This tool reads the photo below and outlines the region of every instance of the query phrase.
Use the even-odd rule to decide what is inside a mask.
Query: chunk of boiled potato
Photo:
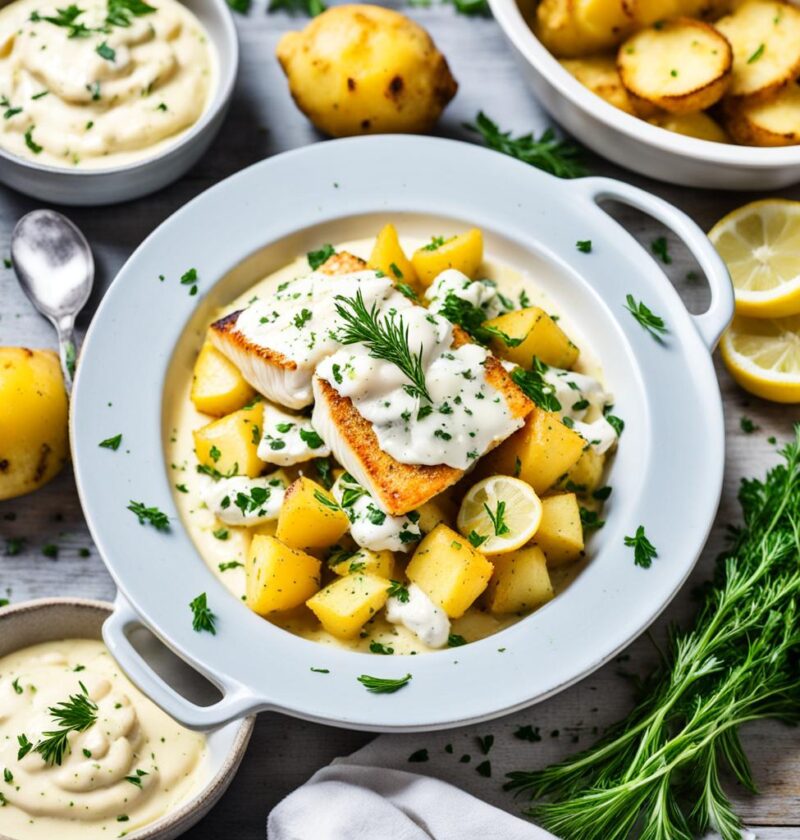
[[[534,13],[527,15],[536,36],[556,57],[577,57],[613,47],[618,44],[629,30],[632,22],[624,0],[541,0]]]
[[[790,3],[767,0],[750,0],[740,6],[731,14],[719,19],[714,25],[730,43],[733,50],[733,73],[728,93],[730,97],[746,99],[752,103],[756,101],[765,102],[800,76],[800,10]]]
[[[725,131],[714,119],[704,112],[683,114],[674,114],[666,113],[654,115],[648,120],[651,124],[682,135],[715,142],[728,143],[730,139]]]
[[[378,235],[368,262],[368,267],[374,270],[382,272],[394,282],[403,282],[413,287],[418,283],[417,273],[412,263],[405,254],[400,243],[397,231],[393,224],[388,223],[381,230]]]
[[[418,508],[417,512],[420,516],[418,524],[422,533],[430,533],[438,524],[443,523],[449,526],[455,523],[458,511],[458,507],[449,493],[445,492],[430,499]]]
[[[302,549],[314,549],[327,548],[335,544],[348,530],[350,523],[346,514],[337,503],[332,495],[321,485],[306,477],[300,477],[290,485],[286,492],[279,514],[276,534],[277,538],[292,547]]]
[[[253,478],[259,476],[267,466],[257,455],[258,444],[262,436],[263,413],[263,404],[259,402],[236,411],[210,423],[193,433],[196,454],[199,462],[204,466],[215,469],[224,475],[241,475]]]
[[[560,63],[582,84],[594,93],[616,107],[630,114],[636,113],[632,102],[620,78],[616,63],[616,58],[614,54],[599,54],[581,58],[563,59]]]
[[[329,566],[335,574],[342,576],[364,573],[392,580],[394,576],[395,568],[393,551],[387,550],[374,551],[365,548],[361,548],[350,556],[344,556],[342,560]]]
[[[723,103],[723,109],[725,126],[732,137],[738,144],[765,147],[774,147],[800,144],[800,86],[792,84],[768,101],[753,103],[734,101]]]
[[[493,564],[463,537],[444,524],[438,524],[420,543],[406,569],[407,578],[417,584],[435,604],[445,611],[450,618],[460,618],[485,589],[493,571]]]
[[[570,563],[582,557],[584,548],[583,529],[580,516],[580,509],[576,495],[572,493],[563,493],[542,498],[543,513],[541,522],[534,538],[534,543],[541,548],[545,555],[549,566],[554,567]]]
[[[35,350],[19,347],[0,348],[0,500],[13,498],[34,491],[54,478],[66,463],[68,456],[68,402],[58,356],[50,350]]]
[[[246,605],[255,612],[263,616],[276,612],[294,608],[302,604],[319,589],[321,562],[317,558],[287,546],[273,536],[254,534],[251,541],[245,564],[246,586]]]
[[[487,321],[485,325],[497,328],[513,339],[521,339],[521,343],[514,347],[508,346],[502,339],[493,339],[491,348],[495,355],[526,368],[530,368],[534,356],[549,365],[566,369],[571,369],[579,357],[579,350],[549,314],[538,307],[534,306],[512,311]]]
[[[194,366],[191,390],[191,399],[198,411],[219,417],[240,409],[256,396],[256,392],[244,379],[236,367],[210,343],[206,342],[201,348]]]
[[[475,228],[437,244],[437,240],[416,250],[412,256],[412,262],[420,283],[425,287],[429,286],[440,273],[448,269],[456,269],[472,279],[475,279],[483,262],[483,236],[480,230]]]
[[[497,614],[522,613],[535,609],[553,598],[554,594],[547,567],[545,555],[539,547],[533,546],[520,549],[495,558],[493,575],[488,584],[486,595],[486,603],[490,611]]]
[[[489,474],[502,474],[516,476],[531,485],[539,496],[550,488],[579,461],[586,445],[585,441],[578,433],[564,425],[556,414],[535,407],[527,418],[524,426],[505,441],[482,461],[482,470],[489,470]]]
[[[566,474],[566,481],[571,489],[575,489],[580,494],[585,495],[593,493],[601,484],[606,458],[606,453],[599,454],[593,447],[586,447],[577,462]]]
[[[319,620],[325,630],[338,638],[346,640],[355,638],[360,632],[363,626],[385,605],[391,583],[389,579],[370,574],[358,573],[338,578],[311,597],[306,603]]]
[[[708,108],[721,98],[730,84],[733,65],[733,53],[727,39],[712,26],[702,21],[686,18],[675,18],[639,31],[620,46],[617,58],[617,64],[623,84],[630,94],[672,113],[690,113]]]

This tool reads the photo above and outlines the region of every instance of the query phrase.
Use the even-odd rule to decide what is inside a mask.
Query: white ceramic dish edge
[[[304,718],[352,728],[403,731],[445,728],[500,715],[550,696],[603,664],[650,624],[681,586],[704,544],[719,501],[724,461],[724,433],[718,387],[709,353],[733,313],[733,298],[727,271],[703,233],[688,217],[667,203],[629,185],[603,178],[563,182],[476,146],[426,138],[377,137],[325,143],[265,161],[215,187],[175,215],[135,253],[107,295],[90,330],[78,374],[72,415],[73,449],[79,491],[94,538],[122,591],[103,635],[133,681],[188,727],[205,728],[256,710],[275,709]],[[459,649],[459,661],[479,667],[502,688],[492,692],[474,692],[476,677],[470,668],[443,670],[444,652],[414,658],[415,687],[394,695],[370,696],[354,679],[367,668],[375,675],[394,676],[409,665],[395,657],[371,657],[317,645],[286,633],[242,609],[202,565],[182,567],[181,580],[155,589],[145,581],[163,574],[170,557],[196,553],[180,527],[168,538],[135,524],[119,495],[137,493],[146,474],[151,494],[160,456],[160,427],[151,407],[126,439],[138,453],[132,474],[98,490],[89,479],[105,468],[96,445],[112,414],[100,410],[111,393],[122,416],[141,411],[142,388],[131,394],[118,384],[139,377],[151,383],[165,376],[180,326],[169,320],[171,307],[185,306],[185,289],[165,287],[161,314],[146,335],[140,335],[153,357],[146,372],[120,370],[101,352],[105,341],[125,342],[122,309],[151,302],[131,300],[143,278],[163,269],[179,277],[186,254],[177,244],[212,214],[219,228],[214,242],[228,242],[230,254],[195,239],[191,254],[210,280],[222,277],[249,254],[300,229],[344,216],[412,212],[431,207],[450,219],[465,218],[483,227],[508,226],[507,234],[578,273],[574,233],[595,233],[604,246],[593,253],[592,272],[618,296],[632,282],[662,309],[674,329],[668,348],[659,349],[633,319],[613,313],[595,291],[586,304],[608,320],[620,352],[640,365],[651,361],[666,390],[683,391],[690,408],[669,417],[687,428],[659,427],[665,412],[650,407],[650,400],[669,406],[672,400],[634,377],[619,404],[632,422],[620,454],[628,472],[625,505],[645,508],[651,521],[689,502],[683,493],[666,505],[660,502],[683,478],[675,459],[664,459],[637,425],[665,441],[683,434],[700,465],[702,493],[682,515],[689,521],[683,534],[665,520],[654,527],[657,544],[673,544],[675,556],[642,579],[627,565],[602,578],[630,522],[610,521],[600,537],[596,580],[581,574],[576,590],[503,633],[509,654],[496,658],[498,635]],[[657,216],[684,239],[705,270],[713,290],[708,312],[691,318],[663,274],[634,239],[594,205],[605,197],[620,200]],[[582,628],[566,629],[571,655],[566,665],[547,646],[539,652],[544,673],[535,675],[536,689],[528,689],[518,677],[524,649],[537,627],[547,637],[558,622],[550,608],[569,601],[581,625],[591,604],[599,611],[597,595],[586,588],[610,586],[600,601],[622,597],[627,615],[610,617],[609,637],[589,650],[574,637]],[[196,708],[159,681],[127,642],[127,631],[142,621],[225,693],[216,706]],[[194,633],[178,604],[191,599],[199,586],[208,590],[225,628],[217,637]],[[270,193],[287,195],[281,215],[248,224],[261,199]],[[338,675],[320,689],[319,677],[306,672],[323,661]],[[328,203],[318,192],[322,174],[339,186]],[[537,241],[528,228],[532,220],[548,232]],[[570,213],[571,228],[553,222],[561,211]],[[664,351],[674,356],[676,370],[664,365]],[[458,168],[470,173],[470,184],[458,179]],[[247,652],[257,643],[259,647],[260,661]],[[174,516],[173,505],[162,495],[165,509]],[[693,361],[688,373],[681,366],[685,357]],[[658,471],[648,462],[660,456]]]
[[[780,188],[800,181],[800,146],[761,148],[711,142],[685,136],[654,126],[615,107],[590,91],[569,73],[535,36],[521,13],[516,0],[489,0],[493,15],[503,31],[535,95],[555,119],[579,140],[599,154],[624,167],[660,180],[687,186],[729,190],[752,190],[763,191]]]
[[[68,598],[47,598],[20,603],[0,610],[0,637],[3,641],[0,656],[33,644],[63,638],[100,638],[102,621],[113,611],[113,604],[96,600]],[[206,815],[222,796],[233,779],[247,748],[255,722],[255,718],[247,718],[211,735],[221,743],[209,752],[215,766],[208,780],[194,796],[154,823],[125,835],[131,840],[172,840],[185,832]],[[14,840],[1,833],[0,840]]]
[[[205,26],[217,55],[217,84],[210,103],[196,124],[156,155],[123,166],[98,169],[68,169],[40,164],[0,149],[0,182],[20,192],[46,202],[74,206],[100,206],[131,200],[155,192],[180,177],[201,158],[216,136],[227,114],[238,70],[239,56],[238,37],[229,7],[224,0],[182,0],[198,17]]]

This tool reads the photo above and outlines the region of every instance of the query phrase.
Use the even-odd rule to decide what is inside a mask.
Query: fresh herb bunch
[[[486,313],[480,308],[450,292],[446,297],[442,306],[438,313],[452,323],[462,327],[472,338],[484,345],[488,345],[493,338],[500,339],[507,347],[518,347],[522,342],[524,338],[512,338],[500,329],[486,324]]]
[[[63,701],[48,709],[49,713],[60,726],[58,730],[51,730],[43,732],[43,738],[33,747],[33,751],[41,755],[47,765],[61,765],[64,754],[69,746],[69,735],[73,732],[82,732],[88,729],[97,721],[98,706],[90,699],[83,683],[79,683],[81,691],[69,697],[68,701]]]
[[[380,318],[376,304],[368,311],[360,288],[353,299],[341,295],[337,296],[336,310],[343,323],[338,336],[343,345],[362,343],[367,346],[372,357],[393,363],[412,383],[404,388],[415,397],[432,401],[426,386],[423,362],[423,350],[421,346],[417,354],[412,353],[409,342],[409,330],[400,316],[386,315]]]
[[[743,723],[767,717],[794,724],[800,721],[800,578],[800,428],[795,428],[795,440],[781,452],[784,462],[771,470],[764,480],[743,480],[739,495],[744,525],[732,530],[730,547],[720,558],[692,629],[672,632],[662,664],[642,683],[642,698],[628,717],[611,728],[595,746],[545,770],[512,772],[505,788],[546,801],[529,812],[564,840],[626,840],[635,830],[642,840],[691,840],[713,827],[726,840],[740,840],[742,826],[721,786],[720,769],[726,765],[741,784],[754,792],[753,778],[737,732]]]
[[[581,162],[582,150],[576,144],[559,139],[550,127],[537,139],[532,133],[513,138],[510,132],[502,132],[492,120],[480,111],[474,124],[465,124],[465,128],[480,134],[487,146],[556,176],[564,178],[575,178],[584,176],[587,172]]]

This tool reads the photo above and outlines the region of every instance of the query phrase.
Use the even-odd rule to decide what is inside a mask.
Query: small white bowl
[[[33,645],[57,639],[71,638],[102,639],[102,624],[112,613],[113,605],[105,602],[79,599],[53,598],[26,602],[0,610],[0,657]],[[126,835],[127,840],[171,840],[186,832],[210,811],[226,790],[234,777],[245,753],[253,729],[255,717],[248,717],[207,734],[209,772],[206,782],[194,796],[154,823]],[[13,840],[1,833],[0,840]]]
[[[489,0],[492,12],[512,47],[525,76],[538,100],[559,123],[584,144],[599,154],[624,167],[654,178],[680,185],[718,189],[763,191],[780,188],[800,181],[800,146],[761,148],[711,142],[684,136],[658,127],[618,109],[590,91],[569,73],[535,36],[519,9],[517,0]]]
[[[206,110],[192,127],[154,156],[121,166],[92,169],[69,169],[46,165],[20,157],[0,149],[0,182],[32,197],[51,203],[79,206],[105,205],[130,200],[156,191],[182,176],[205,153],[221,126],[229,105],[238,68],[239,50],[236,30],[225,0],[180,0],[184,5],[197,16],[207,32],[216,55],[217,67],[216,87]]]

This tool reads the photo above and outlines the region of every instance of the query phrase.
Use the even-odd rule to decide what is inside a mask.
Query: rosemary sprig
[[[357,678],[360,683],[369,691],[373,693],[394,693],[404,687],[411,680],[412,676],[410,673],[398,679],[377,677],[364,674]]]
[[[60,728],[43,732],[43,738],[33,746],[33,751],[41,755],[47,765],[61,765],[64,754],[69,747],[69,735],[73,732],[82,732],[87,730],[96,722],[98,707],[88,696],[85,686],[79,682],[81,693],[70,695],[69,699],[49,708],[49,712]]]
[[[491,510],[488,504],[484,503],[484,509],[492,524],[496,536],[501,536],[510,533],[510,529],[505,520],[506,501],[501,500],[497,502],[495,511]]]
[[[410,380],[411,384],[404,387],[413,396],[432,402],[426,386],[423,362],[423,348],[421,347],[416,355],[412,353],[409,343],[409,331],[401,316],[386,315],[381,318],[375,303],[368,311],[360,288],[353,299],[338,294],[336,307],[339,317],[344,323],[338,333],[338,340],[345,345],[362,343],[369,349],[371,357],[384,360],[393,364]]]
[[[485,312],[480,308],[450,292],[446,297],[438,314],[441,315],[452,323],[460,326],[474,339],[484,345],[488,345],[492,338],[500,339],[507,347],[518,347],[524,339],[511,337],[498,328],[485,324],[486,318]]]
[[[739,495],[745,524],[732,532],[730,548],[719,558],[714,579],[692,628],[672,633],[664,660],[643,684],[642,698],[627,718],[612,727],[593,748],[541,771],[510,773],[507,789],[550,800],[531,810],[547,828],[566,840],[626,840],[635,829],[642,840],[691,840],[713,826],[725,840],[740,840],[741,825],[720,783],[720,766],[726,764],[738,781],[752,791],[754,782],[737,733],[742,724],[764,717],[796,724],[800,719],[800,461],[800,425],[791,444],[782,451],[784,462],[771,470],[764,480],[744,480]]]
[[[480,134],[487,146],[556,176],[564,178],[577,178],[585,175],[586,171],[580,160],[583,151],[576,144],[557,138],[552,129],[546,129],[538,139],[531,133],[512,138],[510,132],[502,132],[492,120],[480,111],[474,124],[465,124],[465,128]]]

